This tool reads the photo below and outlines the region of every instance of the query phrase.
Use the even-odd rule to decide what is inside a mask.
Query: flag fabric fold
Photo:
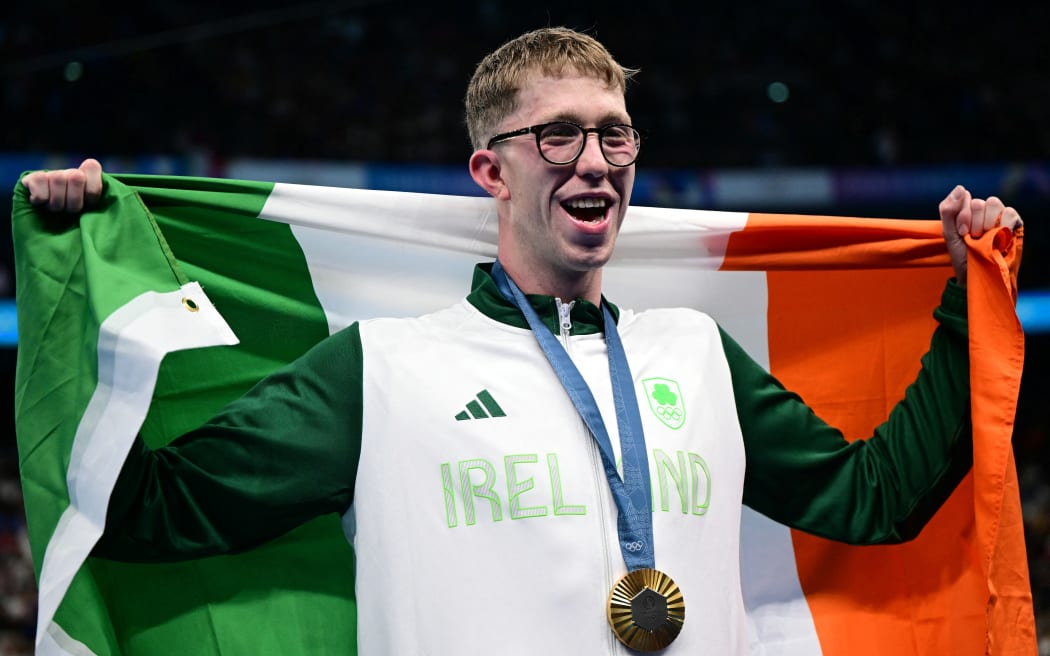
[[[250,552],[165,565],[113,563],[88,556],[101,531],[114,479],[136,433],[155,447],[198,425],[257,381],[351,321],[378,316],[411,316],[438,309],[464,296],[473,264],[495,255],[496,216],[489,199],[192,178],[107,175],[103,200],[77,220],[32,207],[17,184],[13,217],[20,343],[16,384],[16,424],[30,536],[40,589],[38,654],[356,654],[354,559],[336,517],[323,517]],[[1033,654],[1035,639],[1011,437],[1023,352],[1023,336],[1013,308],[1022,235],[1001,229],[970,242],[968,285],[974,469],[916,541],[904,545],[858,549],[791,531],[754,513],[744,514],[741,566],[755,654]],[[934,326],[931,314],[950,269],[938,222],[631,208],[605,279],[606,296],[626,307],[691,306],[708,312],[753,355],[851,439],[871,433],[913,378]]]

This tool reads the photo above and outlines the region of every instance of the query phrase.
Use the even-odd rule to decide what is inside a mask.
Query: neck
[[[511,260],[505,260],[501,256],[500,260],[507,274],[525,294],[545,295],[559,298],[566,302],[579,298],[590,302],[597,306],[601,301],[601,293],[602,270],[598,269],[588,271],[559,273],[548,271],[534,271]]]

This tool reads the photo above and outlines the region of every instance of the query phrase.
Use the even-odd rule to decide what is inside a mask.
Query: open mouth
[[[610,203],[609,199],[599,198],[577,198],[562,203],[562,206],[568,214],[578,221],[588,223],[596,223],[604,219]]]

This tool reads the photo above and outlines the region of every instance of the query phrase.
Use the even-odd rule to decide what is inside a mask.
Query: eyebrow
[[[610,113],[603,116],[596,124],[598,126],[620,124],[631,125],[630,119],[627,116],[616,113]],[[565,121],[585,126],[586,122],[577,114],[570,112],[563,112],[554,115],[554,116],[542,122],[548,122]]]

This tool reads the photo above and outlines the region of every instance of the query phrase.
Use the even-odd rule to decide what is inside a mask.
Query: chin
[[[581,272],[588,272],[603,268],[611,258],[612,253],[611,249],[606,252],[588,254],[573,259],[576,265],[576,269]]]

